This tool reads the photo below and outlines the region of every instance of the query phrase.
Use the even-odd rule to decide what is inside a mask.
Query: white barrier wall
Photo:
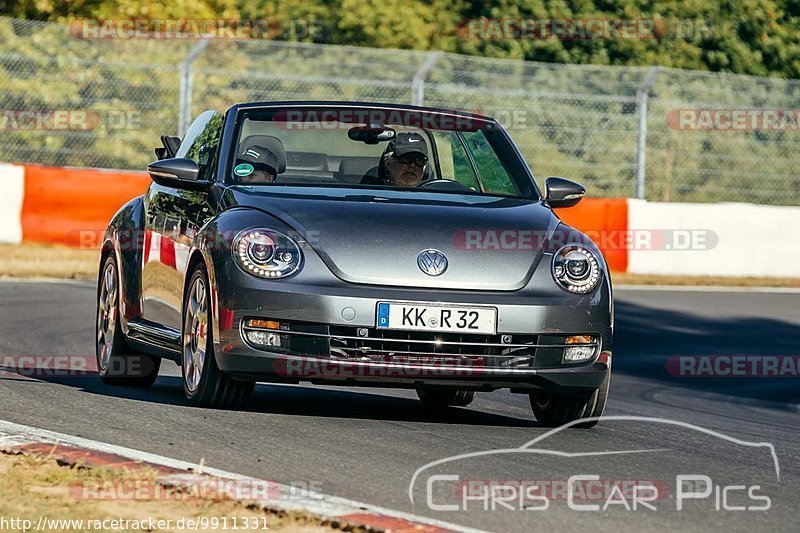
[[[21,213],[24,195],[24,167],[15,165],[0,163],[0,186],[2,190],[0,197],[0,243],[20,243],[22,239]]]
[[[721,276],[800,277],[800,207],[766,206],[736,203],[702,204],[672,203],[659,203],[630,199],[628,203],[628,228],[635,233],[652,231],[652,249],[635,247],[628,252],[628,272],[638,274],[684,275],[689,276]]]

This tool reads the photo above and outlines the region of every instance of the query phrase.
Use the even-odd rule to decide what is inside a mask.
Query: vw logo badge
[[[417,264],[421,271],[430,276],[437,276],[443,274],[447,268],[448,264],[447,259],[443,253],[437,250],[429,249],[421,252],[417,258]]]

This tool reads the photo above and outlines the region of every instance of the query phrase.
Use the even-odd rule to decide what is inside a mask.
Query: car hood
[[[507,291],[520,289],[526,285],[542,255],[542,240],[551,237],[559,221],[549,208],[536,201],[520,199],[410,191],[366,191],[353,189],[294,187],[256,187],[236,186],[228,189],[223,204],[256,208],[280,219],[302,235],[336,276],[347,282],[377,285]],[[448,266],[442,274],[435,276],[426,275],[418,265],[418,254],[431,248],[446,255]]]

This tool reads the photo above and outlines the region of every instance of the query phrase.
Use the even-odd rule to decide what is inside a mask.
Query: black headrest
[[[307,152],[287,152],[287,165],[293,169],[304,170],[327,170],[327,156],[325,153]]]
[[[278,164],[277,172],[280,174],[286,170],[287,162],[286,152],[282,142],[276,137],[269,135],[250,135],[241,142],[238,153],[242,153],[251,147],[260,147],[268,150],[276,156]]]
[[[362,176],[369,170],[376,165],[376,157],[349,157],[347,158],[343,158],[338,171],[339,175],[347,176],[351,176],[355,175]]]

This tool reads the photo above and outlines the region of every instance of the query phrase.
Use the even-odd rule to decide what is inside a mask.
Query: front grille
[[[417,365],[493,367],[532,367],[537,337],[530,335],[515,335],[511,337],[500,335],[485,335],[407,331],[330,326],[330,347],[332,355],[350,360]]]
[[[280,321],[280,329],[248,326],[245,318],[241,324],[243,340],[254,348],[288,354],[362,363],[385,364],[417,366],[518,369],[557,367],[562,365],[562,355],[567,346],[564,335],[540,335],[506,334],[486,335],[393,330]],[[255,330],[280,334],[280,346],[258,346],[247,340],[246,333]],[[585,344],[570,344],[569,346],[589,346],[599,349],[597,341]]]

